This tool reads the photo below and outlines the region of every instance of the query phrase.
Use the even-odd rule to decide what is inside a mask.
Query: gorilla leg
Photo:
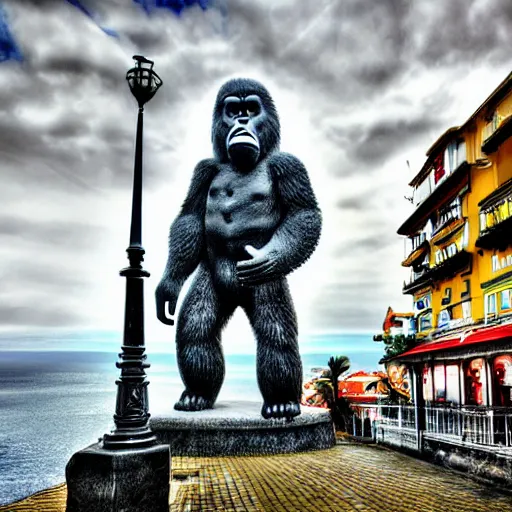
[[[264,400],[262,415],[266,418],[292,417],[300,414],[300,399],[302,384],[302,366],[298,346],[298,333],[297,320],[286,279],[276,281],[260,285],[250,289],[250,299],[245,308],[257,340],[257,368],[258,384]]]
[[[220,336],[221,330],[235,309],[235,305],[230,302],[227,297],[222,297],[222,304],[213,284],[210,272],[204,265],[200,265],[198,272],[180,310],[177,326],[176,340],[178,365],[185,389],[180,399],[174,406],[177,410],[195,411],[212,408],[219,392],[224,378],[225,369]]]

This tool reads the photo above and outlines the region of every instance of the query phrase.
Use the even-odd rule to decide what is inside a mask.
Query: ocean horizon
[[[120,371],[115,366],[118,351],[50,350],[0,350],[0,413],[4,419],[0,435],[0,505],[7,504],[49,487],[65,481],[65,466],[73,453],[95,442],[112,429],[117,387],[115,383]],[[168,411],[179,397],[183,388],[176,363],[175,353],[170,352],[148,352],[149,409],[152,416]],[[351,371],[379,369],[378,361],[382,355],[382,347],[376,344],[361,347],[359,336],[353,336],[349,343],[328,336],[317,353],[309,352],[301,353],[305,379],[309,378],[311,367],[326,367],[330,355],[347,355],[351,361]],[[226,376],[218,401],[262,401],[257,384],[255,354],[226,354]]]

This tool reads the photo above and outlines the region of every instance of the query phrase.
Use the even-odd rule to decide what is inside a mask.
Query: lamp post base
[[[138,428],[134,428],[116,429],[109,434],[105,434],[103,438],[103,446],[107,449],[131,449],[146,448],[157,444],[157,436],[150,430],[149,426]]]
[[[66,470],[67,492],[68,490],[66,512],[113,512],[117,511],[130,512],[168,512],[169,508],[170,475],[171,469],[169,445],[156,445],[144,448],[122,449],[113,450],[104,448],[103,443],[99,442],[75,453],[67,464]]]

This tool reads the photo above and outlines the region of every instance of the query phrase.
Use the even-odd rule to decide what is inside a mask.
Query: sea
[[[115,381],[119,374],[116,364],[117,352],[67,351],[17,351],[7,350],[0,353],[0,505],[14,502],[38,491],[65,482],[65,466],[73,453],[95,442],[113,428],[113,414],[115,409],[116,389]],[[152,414],[170,410],[183,390],[174,353],[150,353],[147,358],[151,366],[147,371],[149,383],[149,409]],[[256,379],[254,354],[226,354],[226,377],[218,401],[241,400],[262,402]],[[351,359],[351,371],[377,369],[382,349],[379,345],[362,352],[356,345],[352,351],[344,349],[342,353]],[[331,353],[302,353],[305,379],[311,376],[311,368],[326,367]]]

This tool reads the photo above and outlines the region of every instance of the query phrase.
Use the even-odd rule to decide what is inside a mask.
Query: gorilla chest
[[[249,173],[240,173],[228,166],[222,168],[212,182],[209,190],[206,208],[205,226],[208,233],[215,234],[228,238],[242,236],[252,231],[263,232],[275,227],[279,219],[273,185],[266,165],[261,165]]]

